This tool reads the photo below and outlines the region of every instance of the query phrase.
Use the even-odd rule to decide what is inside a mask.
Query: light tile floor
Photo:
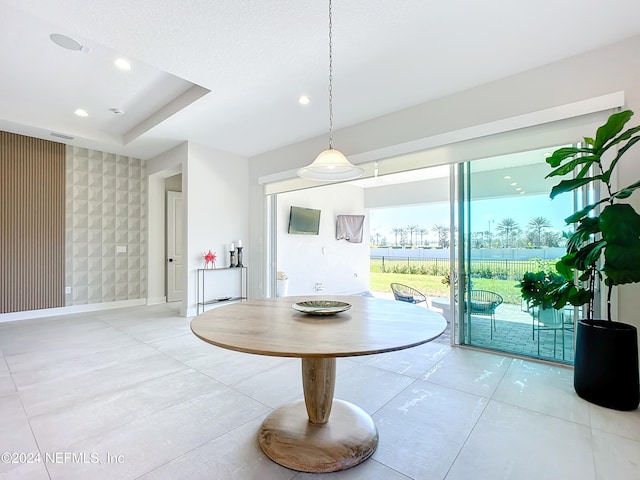
[[[399,352],[338,360],[336,396],[358,404],[372,415],[381,436],[375,455],[361,465],[342,472],[320,475],[294,472],[269,461],[260,450],[255,436],[262,419],[276,406],[301,396],[300,360],[256,356],[224,350],[202,342],[189,331],[189,318],[179,317],[172,304],[60,316],[0,324],[0,448],[1,456],[0,479],[137,479],[304,480],[320,478],[347,480],[492,480],[499,479],[590,480],[630,480],[640,478],[640,411],[618,412],[591,405],[578,398],[572,390],[572,369],[474,350],[451,347],[440,340]],[[38,452],[46,461],[34,464]]]

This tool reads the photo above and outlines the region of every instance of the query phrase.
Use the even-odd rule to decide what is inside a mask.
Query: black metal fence
[[[480,278],[510,280],[520,280],[526,271],[534,272],[551,268],[556,261],[538,259],[522,260],[475,260],[471,259],[469,275],[473,278]],[[446,276],[450,271],[450,263],[449,259],[384,256],[370,256],[371,272],[411,274],[420,274],[438,276]]]

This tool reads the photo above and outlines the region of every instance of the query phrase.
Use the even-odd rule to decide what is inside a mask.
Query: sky
[[[551,230],[560,232],[567,229],[563,220],[573,212],[571,195],[560,195],[552,201],[547,194],[537,195],[487,199],[474,201],[471,207],[471,227],[473,231],[488,231],[494,232],[497,226],[504,218],[513,218],[525,232],[530,219],[539,216],[545,217],[552,225]],[[436,225],[449,225],[449,203],[424,205],[376,209],[370,209],[370,229],[372,236],[378,233],[381,237],[386,236],[388,243],[393,243],[395,236],[392,232],[392,228],[402,228],[412,224],[429,231],[429,239],[434,242],[436,238],[435,232],[430,231]]]

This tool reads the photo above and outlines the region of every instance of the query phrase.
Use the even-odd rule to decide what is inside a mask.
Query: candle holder
[[[232,250],[228,253],[230,253],[230,263],[229,267],[231,268],[236,267],[236,261],[235,250]]]
[[[243,247],[238,246],[237,249],[237,267],[244,267],[243,263],[242,262],[243,255],[242,254]]]

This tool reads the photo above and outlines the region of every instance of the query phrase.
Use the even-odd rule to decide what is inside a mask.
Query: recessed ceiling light
[[[510,175],[506,175],[502,178],[507,179],[511,179],[511,176]]]
[[[123,58],[119,58],[114,61],[114,62],[116,66],[122,70],[123,70],[127,71],[132,69],[132,64],[131,66],[130,62]]]
[[[88,113],[86,110],[82,109],[76,109],[74,112],[74,114],[80,117],[88,117]]]
[[[519,194],[525,194],[525,191],[520,191]]]
[[[513,182],[509,185],[514,186],[518,185],[517,184],[517,182]]]
[[[70,50],[77,51],[81,51],[86,53],[90,50],[78,42],[74,39],[65,35],[59,34],[51,34],[50,38],[52,42],[61,47]]]
[[[309,104],[311,100],[310,99],[308,96],[301,96],[298,98],[298,102],[303,105],[305,105]]]
[[[522,191],[522,187],[518,187],[517,189],[516,187],[516,191]]]

